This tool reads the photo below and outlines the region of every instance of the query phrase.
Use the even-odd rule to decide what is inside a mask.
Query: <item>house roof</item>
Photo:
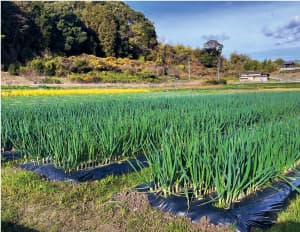
[[[244,72],[240,74],[240,78],[246,78],[251,76],[254,77],[269,77],[269,73],[260,72],[254,71],[246,71],[248,72]]]
[[[284,65],[294,65],[294,62],[292,61],[288,61],[284,62]]]
[[[243,72],[242,75],[256,74],[261,75],[262,73],[263,72],[253,71],[245,71],[247,72]]]

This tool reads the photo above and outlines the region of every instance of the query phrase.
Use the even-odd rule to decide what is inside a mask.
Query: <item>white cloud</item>
[[[222,41],[229,40],[230,38],[229,36],[224,33],[220,34],[214,34],[204,35],[203,34],[202,39],[207,40],[213,40]]]
[[[268,27],[263,28],[263,34],[267,37],[273,38],[277,40],[276,44],[274,45],[279,45],[291,43],[295,43],[300,41],[300,16],[296,16],[292,18],[285,25],[275,28],[277,29],[273,29],[267,28]]]

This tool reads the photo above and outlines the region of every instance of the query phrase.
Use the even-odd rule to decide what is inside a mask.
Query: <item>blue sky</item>
[[[216,39],[224,44],[223,54],[227,56],[233,52],[242,53],[261,60],[267,58],[273,59],[281,57],[287,60],[300,60],[300,2],[177,2],[168,1],[166,2],[153,1],[149,2],[131,2],[125,2],[135,10],[142,12],[154,23],[158,38],[162,42],[173,44],[181,44],[195,48],[197,47],[201,48],[208,39]]]

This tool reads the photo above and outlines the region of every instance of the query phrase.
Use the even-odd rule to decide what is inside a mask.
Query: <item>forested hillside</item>
[[[153,25],[142,13],[136,12],[131,9],[125,4],[121,2],[1,2],[2,8],[2,18],[1,22],[2,30],[2,62],[6,64],[18,62],[24,62],[32,57],[48,50],[50,53],[58,55],[75,55],[84,53],[91,54],[98,56],[111,56],[137,58],[142,55],[147,56],[157,43],[155,29]]]
[[[71,80],[88,82],[97,81],[140,81],[152,81],[159,77],[167,77],[186,78],[190,76],[196,78],[215,76],[218,54],[210,52],[203,48],[203,44],[199,44],[200,48],[194,49],[181,45],[173,45],[158,43],[154,25],[142,13],[134,11],[127,4],[120,2],[1,2],[2,9],[1,32],[1,69],[15,75],[21,74],[30,76],[35,75],[53,77],[67,77]],[[241,72],[246,70],[270,72],[277,70],[283,64],[283,60],[272,61],[268,60],[261,62],[253,60],[247,56],[233,53],[229,59],[221,58],[222,67],[221,71],[223,76],[237,76]]]

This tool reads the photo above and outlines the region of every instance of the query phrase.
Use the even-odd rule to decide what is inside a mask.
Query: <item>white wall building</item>
[[[245,72],[240,74],[240,82],[267,82],[269,78],[269,74],[264,73],[260,72]]]

